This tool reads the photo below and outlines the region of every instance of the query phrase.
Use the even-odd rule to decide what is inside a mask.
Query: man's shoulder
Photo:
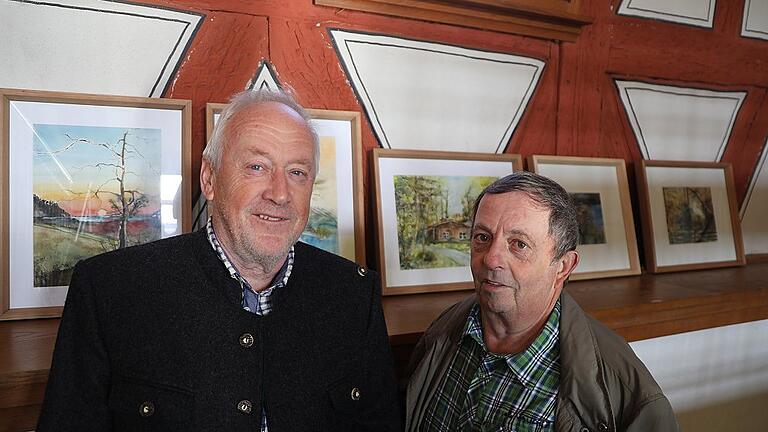
[[[302,267],[306,271],[334,277],[346,275],[369,275],[379,277],[376,272],[350,260],[330,252],[321,249],[312,245],[299,241],[295,245],[296,260]]]
[[[440,315],[434,320],[424,333],[425,340],[435,339],[444,336],[457,336],[463,327],[472,308],[477,302],[477,298],[474,293],[442,311]]]
[[[88,258],[79,263],[79,267],[91,267],[106,268],[117,263],[124,265],[139,265],[143,263],[157,263],[161,265],[169,260],[178,260],[182,255],[187,254],[191,255],[195,245],[200,243],[200,232],[178,235],[138,245],[131,246],[110,251]]]
[[[575,308],[569,307],[563,314],[561,318],[571,322],[578,321],[583,319],[590,331],[574,329],[564,334],[561,327],[561,338],[567,337],[580,339],[578,340],[565,345],[561,342],[561,351],[563,346],[579,346],[585,349],[577,351],[591,355],[598,355],[598,360],[602,365],[607,379],[614,379],[625,389],[630,390],[636,397],[643,398],[662,394],[661,389],[647,368],[637,356],[625,339],[594,318],[587,314],[579,307]],[[592,343],[581,339],[586,337],[592,335]],[[576,358],[575,362],[584,361],[584,359]],[[575,300],[570,299],[575,305]],[[566,314],[572,315],[568,318]],[[587,348],[592,345],[592,349]]]

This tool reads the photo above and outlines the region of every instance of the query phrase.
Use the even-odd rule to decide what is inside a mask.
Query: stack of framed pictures
[[[730,164],[724,163],[666,161],[647,161],[643,160],[637,170],[640,208],[642,216],[647,266],[648,270],[655,273],[742,265],[746,263],[737,208],[732,168]]]
[[[579,244],[577,248],[580,258],[579,264],[569,279],[574,280],[631,275],[639,274],[641,272],[625,163],[623,159],[594,158],[534,155],[529,158],[529,169],[559,183],[571,196],[576,206],[579,229]]]
[[[470,153],[374,149],[371,155],[371,164],[375,189],[378,255],[384,295],[469,289],[473,287],[470,265],[470,243],[472,210],[476,197],[488,185],[497,179],[522,168],[522,158],[518,155],[506,154],[498,155]]]
[[[0,117],[2,121],[0,179],[2,198],[0,205],[2,256],[0,302],[0,320],[60,316],[73,269],[77,261],[100,253],[156,240],[189,231],[191,222],[191,170],[190,134],[191,102],[184,100],[106,96],[34,91],[0,89]]]

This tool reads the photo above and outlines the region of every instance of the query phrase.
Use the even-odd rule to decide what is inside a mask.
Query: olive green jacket
[[[671,405],[650,373],[622,338],[585,313],[570,295],[564,292],[561,297],[560,346],[561,373],[556,415],[555,430],[559,432],[587,432],[626,431],[630,432],[671,431],[679,430]],[[409,367],[411,373],[407,391],[406,412],[406,431],[417,431],[431,399],[454,356],[469,312],[477,297],[473,295],[446,310],[427,330],[415,348]]]

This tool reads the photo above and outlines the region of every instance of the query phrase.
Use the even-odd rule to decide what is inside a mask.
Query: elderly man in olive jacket
[[[445,311],[425,333],[416,348],[411,361],[411,374],[407,395],[407,431],[491,430],[496,431],[633,431],[677,431],[678,426],[670,404],[651,375],[624,340],[584,313],[573,299],[562,289],[577,262],[578,225],[573,204],[564,189],[549,179],[532,173],[518,172],[497,181],[484,190],[475,203],[471,245],[471,265],[476,293]]]

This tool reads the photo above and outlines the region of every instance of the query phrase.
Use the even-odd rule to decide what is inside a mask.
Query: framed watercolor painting
[[[375,189],[378,255],[384,295],[468,289],[473,287],[470,265],[470,246],[472,207],[477,196],[483,189],[497,179],[522,168],[522,158],[518,155],[507,154],[495,155],[480,153],[438,152],[377,149],[371,153]]]
[[[639,196],[646,250],[647,263],[649,271],[656,273],[742,265],[746,263],[737,208],[732,166],[725,163],[664,161],[643,161],[637,171]]]
[[[191,102],[180,100],[110,96],[0,89],[0,113],[2,120],[2,163],[0,167],[3,262],[0,320],[60,316],[72,272],[77,261],[105,252],[187,232],[191,227],[191,182],[190,124]]]
[[[358,112],[311,109],[306,109],[312,118],[311,122],[319,137],[320,158],[318,175],[314,186],[307,226],[299,240],[336,254],[365,266],[365,248],[362,191],[362,175],[360,115]],[[206,109],[207,139],[209,140],[220,115],[227,105],[208,103]],[[207,219],[207,210],[204,201],[198,205],[202,210],[197,217],[197,225],[204,224]]]
[[[581,258],[577,267],[570,277],[571,280],[578,280],[639,274],[641,272],[625,162],[623,159],[594,158],[534,155],[528,158],[528,169],[550,178],[563,186],[573,199],[576,206],[579,223],[579,244],[577,249]]]

